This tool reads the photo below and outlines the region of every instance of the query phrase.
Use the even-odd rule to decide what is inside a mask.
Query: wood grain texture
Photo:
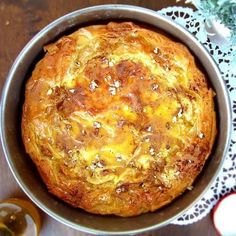
[[[49,23],[59,17],[65,14],[78,9],[94,5],[113,3],[137,5],[156,10],[169,6],[181,4],[181,3],[176,4],[174,0],[163,1],[157,0],[148,0],[144,1],[138,0],[83,0],[79,1],[73,0],[69,0],[65,1],[61,0],[56,0],[52,1],[48,0],[0,0],[0,83],[0,92],[2,89],[8,72],[14,60],[26,43],[41,29]],[[186,226],[181,226],[169,225],[153,232],[146,233],[141,235],[147,236],[150,235],[173,235],[177,236],[188,235],[192,236],[199,235],[217,235],[213,227],[210,215],[209,215],[202,220],[194,224]],[[1,146],[0,149],[0,200],[10,197],[26,197],[15,181],[8,167]],[[42,212],[41,213],[43,223],[40,235],[44,236],[53,235],[64,236],[62,235],[81,236],[88,235],[69,228],[56,221]]]

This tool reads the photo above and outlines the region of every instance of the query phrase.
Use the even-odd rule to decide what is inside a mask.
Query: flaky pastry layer
[[[38,63],[26,85],[25,98],[22,120],[22,135],[26,150],[36,165],[49,191],[72,206],[81,208],[89,212],[99,214],[113,214],[121,216],[132,216],[155,210],[169,203],[190,187],[202,168],[211,151],[216,133],[216,122],[212,89],[208,87],[206,78],[196,65],[193,56],[183,44],[176,42],[164,35],[138,26],[130,22],[116,23],[112,22],[106,25],[96,25],[82,28],[70,35],[63,37],[56,42],[45,47],[46,55]]]

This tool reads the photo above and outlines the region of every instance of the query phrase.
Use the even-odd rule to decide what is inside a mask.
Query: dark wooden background
[[[173,0],[122,0],[109,0],[111,1],[103,0],[0,0],[0,91],[2,90],[7,74],[15,58],[27,42],[41,29],[49,23],[59,17],[65,14],[78,9],[94,5],[113,3],[136,5],[156,10],[173,5],[184,5],[184,1],[181,3],[177,3]],[[210,215],[207,215],[204,219],[193,224],[185,226],[181,226],[169,225],[153,232],[149,232],[141,235],[160,235],[171,236],[169,235],[181,236],[185,235],[190,236],[199,236],[216,235],[216,231],[214,230]],[[26,197],[17,184],[12,175],[8,167],[3,154],[2,148],[0,146],[0,201],[9,197]],[[62,236],[66,235],[73,236],[83,236],[87,234],[72,229],[56,221],[44,213],[40,211],[42,218],[42,227],[40,235],[45,236],[49,236],[53,235]]]

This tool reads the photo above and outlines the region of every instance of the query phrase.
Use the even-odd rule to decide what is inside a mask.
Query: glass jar
[[[7,236],[37,236],[39,235],[40,225],[40,217],[38,212],[35,206],[29,201],[21,199],[15,198],[11,198],[3,201],[0,201],[0,235]]]

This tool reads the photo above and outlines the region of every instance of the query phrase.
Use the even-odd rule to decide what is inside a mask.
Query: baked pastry
[[[56,42],[45,47],[46,55],[38,63],[26,85],[25,98],[22,120],[22,135],[26,151],[35,163],[42,178],[50,192],[71,205],[96,214],[113,214],[125,217],[153,211],[169,203],[191,186],[202,168],[211,151],[216,133],[216,122],[213,99],[214,93],[203,74],[195,64],[194,58],[186,47],[162,34],[136,25],[131,22],[116,23],[112,22],[106,25],[95,25],[82,28],[70,35],[63,37]]]

